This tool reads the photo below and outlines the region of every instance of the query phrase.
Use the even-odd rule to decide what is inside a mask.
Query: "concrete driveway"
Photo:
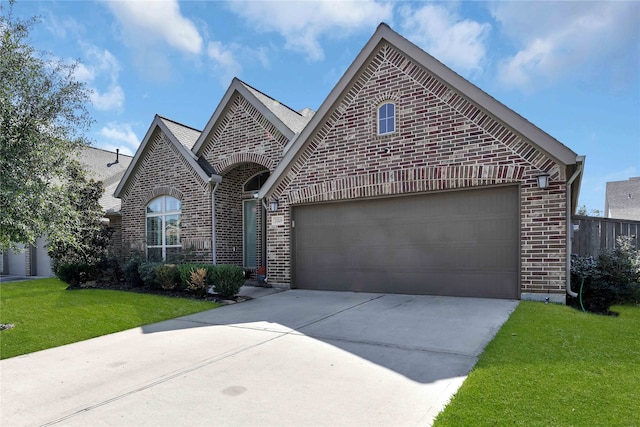
[[[1,426],[38,425],[93,426],[211,426],[375,426],[428,425],[463,382],[481,352],[516,306],[518,301],[461,298],[291,290],[262,297],[250,301],[7,360],[0,361],[1,386],[0,419]]]

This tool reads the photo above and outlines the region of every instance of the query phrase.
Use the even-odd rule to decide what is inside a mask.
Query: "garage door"
[[[503,298],[519,298],[519,216],[517,187],[494,188],[447,192],[425,195],[298,206],[293,209],[293,287],[309,289]]]

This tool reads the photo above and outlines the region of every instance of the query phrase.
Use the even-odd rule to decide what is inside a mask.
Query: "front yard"
[[[12,329],[5,329],[0,332],[0,359],[8,358],[116,332],[135,327],[215,308],[219,305],[209,301],[177,298],[129,292],[97,289],[65,290],[66,284],[57,279],[39,279],[30,281],[1,283],[0,288],[0,323],[13,325]]]
[[[497,426],[501,425],[590,426],[639,426],[640,420],[640,307],[616,306],[611,309],[621,314],[615,317],[583,313],[566,306],[528,302],[521,302],[517,308],[481,356],[479,361],[451,402],[436,419],[435,426]]]

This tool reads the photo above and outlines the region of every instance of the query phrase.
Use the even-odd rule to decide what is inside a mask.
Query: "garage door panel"
[[[358,291],[518,298],[519,219],[517,186],[490,189],[472,190],[416,196],[311,205],[295,207],[293,213],[296,225],[294,232],[294,286],[302,288]]]

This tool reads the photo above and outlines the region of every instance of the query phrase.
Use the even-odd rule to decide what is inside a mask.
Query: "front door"
[[[257,202],[255,199],[243,200],[243,260],[245,268],[255,268],[257,264],[256,263],[256,216]]]

